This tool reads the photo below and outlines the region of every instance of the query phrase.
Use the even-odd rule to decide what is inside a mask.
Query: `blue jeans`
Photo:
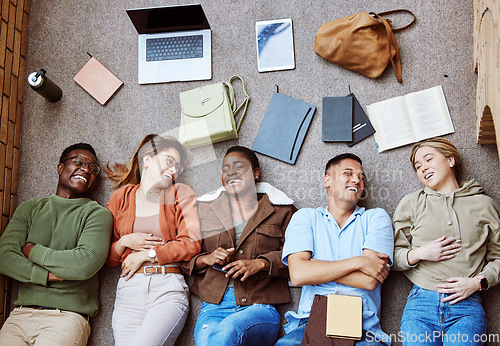
[[[300,320],[298,327],[279,339],[275,346],[300,346],[302,342],[307,324],[307,317]],[[362,340],[356,342],[355,345],[358,346],[372,346],[385,345],[376,341],[374,337],[368,338],[367,332],[363,330],[363,336]]]
[[[401,322],[401,341],[406,345],[484,345],[480,338],[485,336],[487,323],[485,313],[481,305],[480,293],[476,292],[466,299],[450,306],[449,302],[443,303],[440,301],[449,294],[441,294],[436,291],[427,290],[414,285],[408,296]]]
[[[226,291],[220,304],[203,303],[197,321],[194,334],[195,338],[195,343],[197,346],[214,345],[218,346],[249,345],[272,345],[277,337],[280,326],[280,315],[272,305],[260,304],[255,304],[247,306],[242,306],[236,305],[234,294],[234,290],[231,286]]]

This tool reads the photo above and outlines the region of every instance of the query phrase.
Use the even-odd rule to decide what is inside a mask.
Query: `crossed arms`
[[[74,248],[66,249],[52,248],[48,241],[46,246],[39,242],[36,235],[30,234],[37,221],[32,218],[37,208],[26,202],[18,207],[12,218],[0,239],[0,272],[18,281],[46,286],[49,282],[58,278],[65,280],[85,280],[95,275],[104,262],[109,248],[110,234],[112,223],[111,214],[103,208],[89,213],[86,218],[81,230],[63,230],[63,232],[80,232]],[[56,233],[54,229],[47,228],[42,231],[47,234]],[[38,227],[41,233],[42,228]]]
[[[332,281],[348,286],[365,289],[372,290],[385,280],[389,273],[387,265],[389,262],[389,255],[381,253],[368,249],[364,249],[362,256],[357,256],[346,259],[335,261],[328,261],[316,260],[311,258],[311,252],[307,251],[293,253],[288,256],[288,263],[291,282],[295,286],[300,286],[320,284]]]

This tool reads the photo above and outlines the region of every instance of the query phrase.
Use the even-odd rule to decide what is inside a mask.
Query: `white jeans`
[[[174,345],[176,339],[182,330],[189,310],[188,287],[185,282],[183,275],[174,273],[147,275],[136,273],[128,282],[123,278],[119,279],[116,292],[116,297],[112,320],[112,326],[116,346],[129,345],[159,346],[166,345]]]

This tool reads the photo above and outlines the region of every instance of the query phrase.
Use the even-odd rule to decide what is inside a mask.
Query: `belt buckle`
[[[143,273],[146,275],[160,274],[163,273],[163,270],[159,271],[158,269],[161,268],[163,269],[163,266],[145,266],[143,269]],[[155,270],[155,272],[149,273],[146,272],[147,267],[148,268],[154,268]]]
[[[145,275],[152,275],[156,273],[150,272],[152,273],[147,273],[146,270],[148,268],[154,268],[157,266],[145,266],[143,269],[144,276]],[[157,268],[156,271],[157,273]]]

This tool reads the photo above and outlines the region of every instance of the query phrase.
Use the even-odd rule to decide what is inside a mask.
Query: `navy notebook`
[[[295,164],[297,157],[313,117],[316,107],[313,105],[279,93],[274,93],[267,110],[253,145],[252,150],[265,155],[272,157],[290,164]]]
[[[353,99],[350,97],[323,97],[322,122],[322,140],[325,142],[349,142],[353,140]]]
[[[350,147],[367,137],[373,134],[375,130],[372,125],[363,109],[354,95],[352,93],[347,96],[353,98],[353,116],[352,141],[345,143]]]

